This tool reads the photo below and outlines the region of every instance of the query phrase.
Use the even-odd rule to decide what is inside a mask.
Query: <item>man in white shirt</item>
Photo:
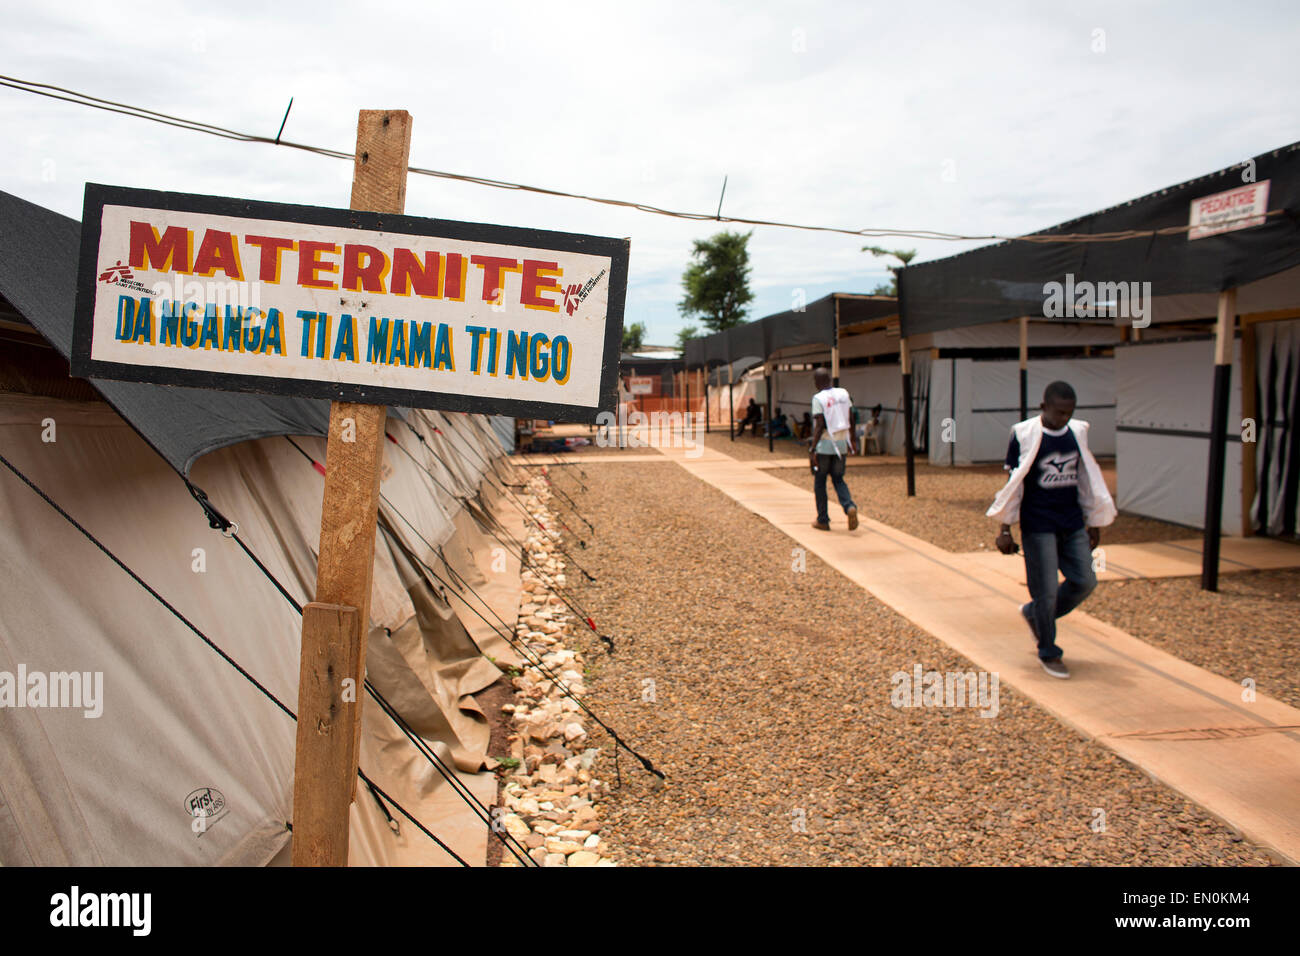
[[[1069,384],[1058,380],[1046,386],[1040,414],[1013,426],[1006,462],[1009,479],[986,514],[1002,523],[995,545],[1004,554],[1015,554],[1019,549],[1011,534],[1011,524],[1020,521],[1030,601],[1019,608],[1034,637],[1043,669],[1054,678],[1068,679],[1070,675],[1057,642],[1056,620],[1080,605],[1098,583],[1092,567],[1092,551],[1100,545],[1100,528],[1112,523],[1117,513],[1101,471],[1088,446],[1088,423],[1072,418],[1077,397]]]
[[[814,380],[817,391],[812,400],[813,433],[810,443],[810,464],[814,477],[814,491],[818,518],[813,524],[814,529],[830,531],[826,482],[828,477],[832,480],[840,503],[848,519],[848,530],[854,530],[858,525],[858,512],[844,478],[846,456],[853,451],[853,437],[851,423],[851,401],[846,389],[832,386],[831,376],[825,368],[819,368],[814,371]]]

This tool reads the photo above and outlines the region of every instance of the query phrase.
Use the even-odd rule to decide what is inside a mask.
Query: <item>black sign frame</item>
[[[85,187],[75,316],[70,368],[72,376],[256,393],[571,422],[595,422],[600,412],[615,411],[631,240],[561,232],[382,213],[171,192],[89,183]],[[103,206],[114,205],[367,230],[431,238],[498,243],[531,248],[605,256],[612,260],[597,407],[589,406],[302,379],[194,370],[93,360],[90,356]]]

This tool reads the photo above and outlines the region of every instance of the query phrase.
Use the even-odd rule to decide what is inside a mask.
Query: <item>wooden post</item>
[[[1214,371],[1209,460],[1205,509],[1205,521],[1201,586],[1203,590],[1217,591],[1226,437],[1236,305],[1236,289],[1230,289],[1219,293],[1214,356]]]
[[[839,342],[839,298],[833,295],[834,311],[834,338],[831,351],[831,373],[833,386],[839,387],[840,365]]]
[[[332,401],[327,442],[316,601],[304,607],[293,809],[293,862],[295,866],[346,866],[348,861],[349,807],[356,788],[362,700],[382,456],[387,406]],[[412,120],[409,113],[397,110],[363,110],[359,115],[351,209],[400,214],[404,209]]]
[[[1020,420],[1023,421],[1028,418],[1028,400],[1027,377],[1028,355],[1028,336],[1029,316],[1020,316],[1019,321],[1019,386]]]
[[[909,348],[905,337],[900,337],[900,361],[902,372],[902,383],[904,406],[904,420],[907,493],[908,497],[915,497],[915,473],[913,431],[913,402],[911,376],[911,364]]]

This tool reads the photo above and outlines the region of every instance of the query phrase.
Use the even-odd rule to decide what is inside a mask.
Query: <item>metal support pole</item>
[[[706,434],[710,433],[710,399],[709,386],[707,376],[707,365],[705,371],[705,378],[703,387],[704,391],[706,427]]]
[[[729,362],[728,369],[728,387],[729,421],[730,441],[735,442],[734,415],[734,394],[733,390],[734,366]]]
[[[1215,362],[1214,371],[1210,445],[1205,512],[1201,588],[1208,591],[1217,591],[1228,409],[1229,403],[1234,330],[1236,314],[1236,289],[1230,289],[1219,293],[1214,358]]]
[[[1019,320],[1019,382],[1020,420],[1023,421],[1028,418],[1028,392],[1027,377],[1028,355],[1028,330],[1029,316],[1021,316]]]
[[[913,404],[910,351],[905,338],[900,337],[900,359],[902,371],[902,383],[904,403],[904,428],[907,486],[907,497],[915,497],[915,472],[913,430]]]
[[[765,383],[767,414],[766,414],[769,451],[770,453],[774,451],[772,428],[773,407],[771,381],[771,371],[770,366],[765,366]]]

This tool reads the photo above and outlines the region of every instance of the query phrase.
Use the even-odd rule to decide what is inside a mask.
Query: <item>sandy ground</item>
[[[605,839],[623,862],[638,864],[1264,864],[1270,859],[1189,802],[1098,745],[1077,736],[1007,685],[999,687],[997,716],[985,717],[974,707],[893,707],[894,674],[913,670],[965,671],[973,666],[813,557],[797,572],[789,538],[670,462],[596,466],[588,470],[587,492],[562,468],[554,473],[597,527],[582,557],[599,580],[579,586],[578,596],[619,644],[614,657],[585,645],[593,709],[668,774],[661,787],[625,753],[615,769],[608,746],[599,761],[602,778],[619,784],[601,808]]]

